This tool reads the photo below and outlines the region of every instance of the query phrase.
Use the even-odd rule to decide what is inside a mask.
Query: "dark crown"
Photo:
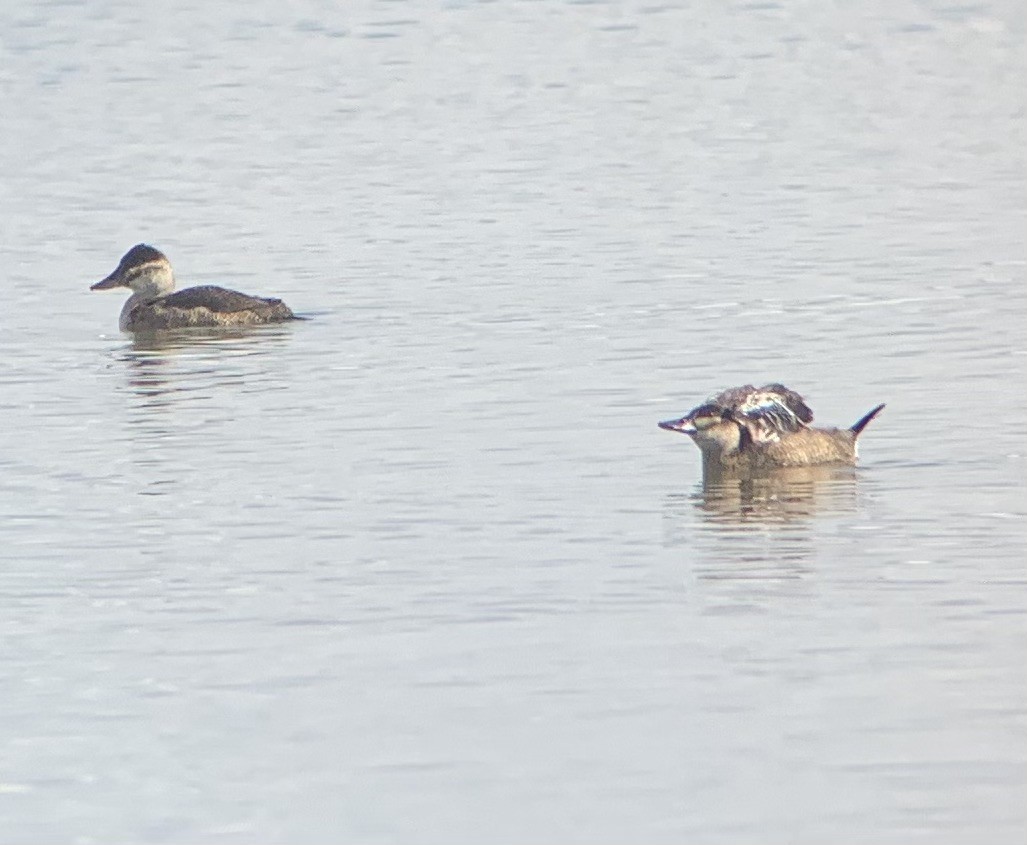
[[[130,249],[122,258],[120,262],[120,267],[124,269],[155,261],[166,260],[165,255],[152,246],[145,244],[137,244]]]

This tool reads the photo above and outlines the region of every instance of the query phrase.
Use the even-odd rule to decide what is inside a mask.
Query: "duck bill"
[[[119,287],[126,286],[122,280],[120,275],[115,271],[105,278],[97,282],[90,286],[90,291],[101,290],[105,290]]]
[[[663,421],[658,423],[659,428],[692,436],[696,434],[697,430],[693,424],[690,415],[679,419]]]

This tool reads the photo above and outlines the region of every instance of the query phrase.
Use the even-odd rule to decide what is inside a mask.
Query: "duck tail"
[[[850,431],[857,437],[867,425],[885,408],[885,404],[882,403],[871,410],[850,427]]]

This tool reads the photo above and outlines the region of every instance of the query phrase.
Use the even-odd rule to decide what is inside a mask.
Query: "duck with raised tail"
[[[119,326],[122,331],[140,332],[197,327],[242,326],[274,323],[297,319],[293,313],[280,299],[256,297],[217,286],[198,286],[175,291],[175,279],[169,259],[159,250],[146,244],[138,244],[128,251],[111,274],[91,286],[90,291],[126,287],[133,291],[120,313]]]
[[[704,474],[752,474],[781,468],[829,465],[855,465],[857,457],[857,437],[886,405],[879,404],[847,429],[812,427],[813,414],[802,396],[777,382],[757,388],[751,385],[729,389],[713,397],[681,418],[658,423],[660,428],[688,435],[702,452]]]

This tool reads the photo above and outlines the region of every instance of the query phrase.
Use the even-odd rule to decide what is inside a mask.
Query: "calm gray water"
[[[1025,494],[1025,16],[1021,2],[716,3],[408,2],[177,4],[13,1],[0,7],[0,282],[0,840],[21,843],[1021,842],[1027,825]],[[879,401],[889,406],[863,435],[861,468],[800,481],[701,487],[698,450],[655,426],[729,385],[778,379],[805,393],[822,423],[849,425]],[[116,330],[123,296],[87,292],[139,240],[168,252],[182,284],[218,283],[284,299],[309,321],[245,333],[136,342]]]

